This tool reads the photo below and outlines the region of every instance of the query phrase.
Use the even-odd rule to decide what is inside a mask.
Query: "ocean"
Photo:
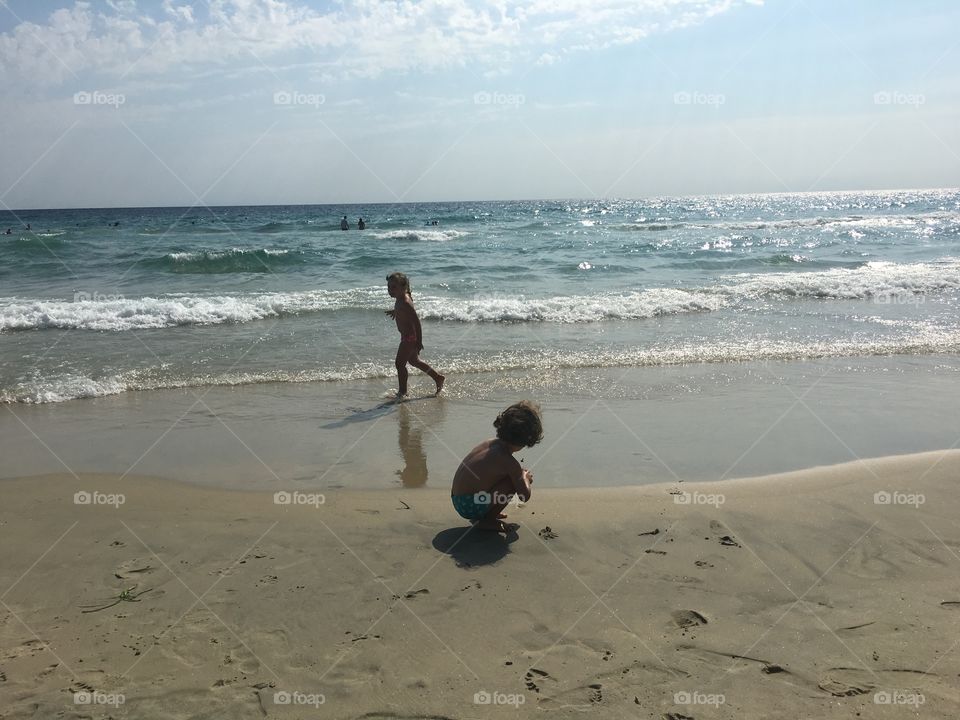
[[[386,393],[395,383],[396,328],[383,311],[391,307],[384,278],[394,270],[408,273],[424,330],[423,358],[449,377],[447,393],[467,397],[503,376],[515,391],[561,396],[595,390],[578,385],[576,370],[879,356],[939,356],[960,350],[960,190],[873,191],[609,200],[412,203],[392,205],[35,210],[7,212],[0,221],[0,249],[0,402],[49,403],[160,389],[276,383],[335,383],[377,379]],[[351,229],[338,229],[343,214]]]

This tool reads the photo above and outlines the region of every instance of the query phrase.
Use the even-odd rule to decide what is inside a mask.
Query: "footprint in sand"
[[[241,647],[233,649],[223,657],[223,667],[230,665],[239,667],[242,672],[246,674],[252,674],[256,672],[260,669],[260,662],[254,654],[245,648]]]
[[[25,642],[14,648],[7,650],[4,659],[11,660],[28,655],[32,655],[45,649],[48,646],[41,640],[37,639],[33,639]]]
[[[368,640],[373,639],[381,639],[381,635],[377,634],[368,635],[364,634],[365,635],[360,635],[351,639],[351,642],[355,642]],[[347,631],[349,635],[350,631]]]
[[[707,619],[701,614],[696,611],[690,610],[678,610],[671,613],[674,623],[681,628],[686,628],[704,625],[708,623]]]
[[[134,558],[120,564],[114,573],[116,578],[121,579],[135,578],[152,572],[155,568],[150,565],[146,562],[142,560]]]
[[[694,716],[689,716],[679,713],[667,713],[662,716],[663,720],[695,720]]]
[[[710,520],[710,531],[716,535],[720,536],[719,541],[721,545],[735,547],[741,547],[730,531],[723,523],[715,520]]]
[[[535,681],[535,678],[539,679],[541,678],[552,679],[547,672],[536,668],[530,668],[526,673],[524,677],[527,689],[528,689],[536,693],[540,693],[540,688]]]
[[[876,685],[868,679],[868,673],[854,668],[831,668],[819,679],[818,687],[836,697],[848,697],[867,694],[875,689]]]
[[[403,598],[408,599],[413,599],[420,595],[425,595],[430,593],[429,589],[425,588],[420,589],[406,592],[403,596]],[[396,601],[401,599],[401,596],[397,594],[392,595],[392,599]]]
[[[546,526],[538,532],[539,536],[544,539],[554,539],[558,537],[557,533],[549,526]]]
[[[602,685],[598,683],[588,685],[589,692],[588,697],[590,704],[597,704],[602,702]]]

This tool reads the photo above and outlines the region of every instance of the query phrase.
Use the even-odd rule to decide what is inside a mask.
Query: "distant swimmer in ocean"
[[[366,225],[362,217],[360,217],[358,221],[358,229],[360,230],[364,230],[366,226]]]
[[[404,273],[395,272],[387,277],[387,287],[389,295],[395,299],[395,308],[384,312],[395,320],[401,338],[395,360],[399,386],[397,398],[403,398],[407,393],[408,372],[405,365],[409,364],[428,374],[435,382],[437,395],[441,392],[446,378],[420,359],[418,354],[423,348],[421,323],[412,302],[412,295],[408,278]]]
[[[349,228],[349,224],[346,215],[344,215],[340,223],[340,229],[344,231],[348,230]]]
[[[29,223],[27,223],[26,228],[27,231],[31,231],[32,229],[31,224]]]
[[[12,232],[11,228],[7,228],[5,232],[5,235],[11,235],[12,233]]]

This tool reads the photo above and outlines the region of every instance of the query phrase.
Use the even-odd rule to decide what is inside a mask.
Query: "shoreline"
[[[507,510],[519,527],[513,538],[471,531],[452,509],[447,488],[327,491],[322,504],[277,504],[269,491],[227,491],[157,478],[64,475],[3,480],[7,501],[0,513],[0,528],[18,552],[4,563],[0,699],[12,719],[44,715],[184,718],[227,713],[236,718],[295,717],[319,711],[333,718],[484,717],[503,711],[517,716],[598,717],[847,718],[854,716],[952,718],[960,696],[955,685],[960,602],[953,579],[960,564],[955,479],[960,471],[960,451],[951,450],[822,467],[781,475],[702,483],[665,483],[616,488],[536,488],[530,504]],[[123,504],[74,504],[79,491],[125,495]]]
[[[746,364],[726,367],[696,366],[557,372],[550,383],[530,375],[490,374],[482,378],[452,378],[441,396],[434,398],[430,379],[412,375],[411,399],[395,405],[384,399],[389,383],[362,382],[157,391],[46,405],[6,406],[0,414],[0,478],[73,471],[174,477],[199,485],[268,490],[288,486],[303,490],[447,487],[462,456],[479,441],[493,435],[492,421],[500,410],[523,397],[536,399],[544,410],[545,441],[519,455],[536,474],[541,487],[597,487],[655,483],[663,480],[711,481],[784,472],[861,458],[922,452],[953,446],[959,433],[952,401],[958,357],[928,359],[902,358],[891,368],[888,360]]]

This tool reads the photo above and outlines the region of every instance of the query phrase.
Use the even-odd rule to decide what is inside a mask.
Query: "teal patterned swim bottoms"
[[[478,520],[484,518],[488,513],[492,504],[492,498],[490,494],[485,492],[467,494],[452,496],[453,505],[459,515],[465,519],[472,520]]]

